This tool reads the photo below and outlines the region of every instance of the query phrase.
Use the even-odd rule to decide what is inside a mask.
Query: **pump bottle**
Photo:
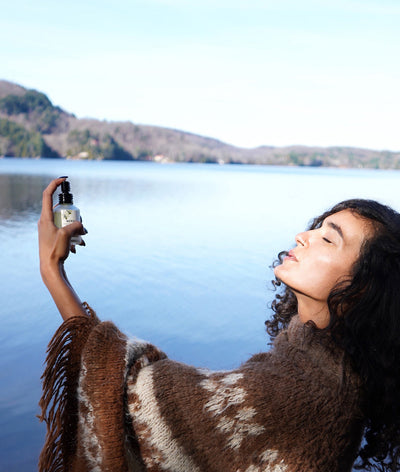
[[[73,205],[73,196],[70,192],[70,183],[66,180],[61,183],[61,192],[58,196],[59,198],[59,202],[53,209],[54,220],[54,224],[59,228],[61,228],[76,221],[81,221],[80,216],[80,209]],[[79,245],[82,241],[81,237],[79,235],[71,237],[71,245]]]

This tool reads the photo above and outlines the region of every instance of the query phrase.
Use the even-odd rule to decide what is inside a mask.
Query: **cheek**
[[[346,261],[340,261],[329,259],[322,259],[319,265],[316,265],[313,271],[311,267],[309,272],[313,272],[313,281],[314,287],[310,284],[310,290],[313,294],[314,298],[317,298],[327,300],[330,293],[337,283],[346,279],[350,274],[352,265]],[[311,277],[309,277],[308,282],[311,282]],[[304,278],[307,278],[306,274]]]

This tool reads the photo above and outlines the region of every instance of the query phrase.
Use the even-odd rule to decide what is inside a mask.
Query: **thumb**
[[[74,221],[76,222],[71,223],[66,226],[63,227],[63,231],[70,237],[77,235],[82,235],[86,234],[86,230],[84,228],[82,223],[78,221]]]

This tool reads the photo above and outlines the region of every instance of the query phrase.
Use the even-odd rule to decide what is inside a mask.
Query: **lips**
[[[289,260],[293,261],[298,262],[298,261],[292,250],[291,249],[288,253],[288,255],[283,259],[285,260]]]

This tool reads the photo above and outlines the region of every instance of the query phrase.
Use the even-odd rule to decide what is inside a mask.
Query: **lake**
[[[175,164],[167,165],[139,162],[91,162],[58,160],[0,159],[0,276],[2,300],[0,307],[0,471],[34,472],[46,427],[36,419],[41,388],[40,381],[47,343],[62,321],[39,275],[36,226],[41,207],[41,193],[51,179],[68,174],[75,204],[80,208],[87,234],[85,248],[81,248],[65,262],[69,278],[83,301],[88,301],[102,319],[112,319],[125,333],[152,341],[175,360],[212,369],[229,369],[237,366],[252,354],[269,348],[263,322],[271,315],[268,306],[273,297],[271,265],[279,251],[294,246],[294,235],[305,228],[310,219],[341,200],[354,197],[373,198],[399,209],[400,172],[394,171]]]

